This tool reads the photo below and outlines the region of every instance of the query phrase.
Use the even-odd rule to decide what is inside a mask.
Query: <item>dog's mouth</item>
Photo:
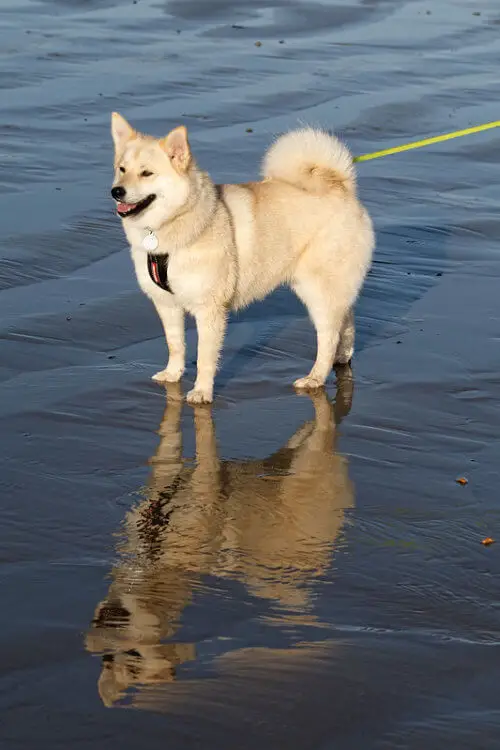
[[[156,198],[156,194],[151,194],[141,201],[136,203],[117,202],[116,207],[117,212],[120,217],[124,218],[137,215],[142,212],[152,204]]]

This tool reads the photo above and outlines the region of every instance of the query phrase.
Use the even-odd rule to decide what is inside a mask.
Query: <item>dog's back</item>
[[[280,284],[293,283],[299,262],[306,253],[311,256],[311,266],[317,265],[329,271],[348,251],[352,257],[353,274],[358,270],[360,285],[371,253],[373,238],[370,220],[357,199],[355,173],[350,153],[338,139],[319,130],[305,129],[287,133],[276,141],[264,157],[262,171],[263,181],[236,185],[224,185],[220,187],[221,195],[231,215],[238,260],[238,283],[233,305],[237,308],[264,297]]]

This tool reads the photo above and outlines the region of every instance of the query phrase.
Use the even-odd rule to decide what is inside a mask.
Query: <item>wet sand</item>
[[[313,333],[301,306],[287,290],[231,319],[213,409],[189,409],[149,380],[166,357],[159,321],[136,285],[121,229],[108,199],[111,170],[109,111],[117,109],[142,128],[159,134],[183,121],[201,162],[220,182],[254,178],[262,152],[274,135],[300,121],[330,127],[358,153],[498,118],[499,10],[495,2],[363,0],[356,2],[204,2],[1,0],[1,120],[0,408],[2,515],[0,566],[3,617],[0,629],[0,745],[6,748],[224,748],[404,749],[497,750],[500,741],[498,584],[500,543],[484,548],[482,538],[500,538],[498,503],[500,398],[498,194],[496,177],[500,140],[495,131],[359,166],[360,191],[376,223],[379,246],[358,307],[358,348],[352,371],[335,373],[325,395],[298,397],[289,384],[306,370],[315,351]],[[195,336],[190,327],[187,390],[194,377]]]

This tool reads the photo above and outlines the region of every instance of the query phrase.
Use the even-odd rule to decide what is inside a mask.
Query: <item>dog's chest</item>
[[[131,253],[139,285],[146,295],[156,302],[165,302],[166,297],[173,303],[189,309],[194,307],[203,302],[210,290],[211,282],[204,270],[195,264],[192,258],[186,257],[184,253],[180,253],[152,255],[142,248],[138,249],[132,248]]]

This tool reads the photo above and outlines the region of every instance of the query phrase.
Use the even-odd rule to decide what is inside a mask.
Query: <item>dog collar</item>
[[[149,275],[152,281],[163,290],[173,294],[173,293],[168,280],[168,272],[169,254],[154,255],[148,252],[147,260],[147,264]]]

